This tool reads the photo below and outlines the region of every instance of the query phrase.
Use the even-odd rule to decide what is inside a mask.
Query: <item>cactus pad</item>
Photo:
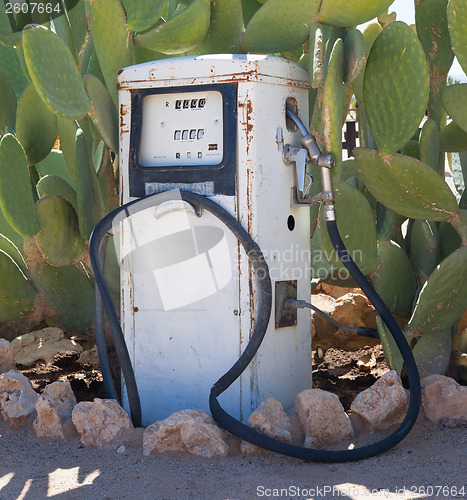
[[[15,320],[25,317],[32,309],[36,296],[35,292],[18,266],[12,258],[0,248],[0,274],[2,278],[0,282],[0,321]]]
[[[91,173],[91,168],[95,168],[90,163],[88,149],[84,133],[80,128],[76,133],[75,154],[76,178],[77,204],[78,208],[77,212],[79,223],[79,228],[81,236],[84,240],[88,240],[91,233],[94,227],[94,200]]]
[[[386,156],[365,148],[355,148],[354,153],[360,173],[369,192],[381,203],[392,210],[404,216],[416,219],[425,219],[434,221],[451,220],[457,216],[458,210],[456,199],[447,185],[441,177],[429,167],[423,163],[413,158],[407,156],[396,154]]]
[[[396,370],[400,376],[404,363],[404,362],[399,349],[391,333],[384,322],[379,315],[376,319],[378,332],[380,337],[386,361],[391,369]]]
[[[24,254],[23,245],[23,237],[15,231],[5,217],[0,206],[0,235],[1,235],[7,238],[16,246],[22,255]]]
[[[371,279],[373,287],[383,300],[388,308],[395,314],[399,316],[406,317],[410,315],[417,286],[411,263],[405,251],[396,243],[392,241],[382,241],[378,243],[378,264],[376,272],[372,274]]]
[[[429,78],[427,62],[421,45],[411,28],[404,23],[399,21],[390,24],[382,31],[375,41],[370,52],[364,75],[364,85],[363,90],[367,116],[372,135],[380,152],[384,154],[389,154],[398,150],[411,138],[418,127],[427,107],[429,92]]]
[[[40,228],[34,207],[34,202],[32,192],[27,159],[22,146],[14,136],[10,134],[6,134],[0,141],[0,178],[3,180],[0,183],[0,206],[4,215],[14,230],[23,236],[32,236],[36,234]]]
[[[205,38],[193,51],[197,54],[205,54],[222,53],[233,54],[242,52],[240,41],[244,31],[243,17],[242,12],[242,4],[241,0],[217,0],[211,3],[211,20],[209,30]]]
[[[412,336],[417,336],[425,331],[446,329],[451,327],[464,313],[467,301],[467,247],[461,247],[443,260],[428,279],[421,291],[411,318],[408,325],[408,330]]]
[[[74,181],[69,171],[62,152],[58,150],[52,150],[48,156],[43,160],[37,164],[35,166],[40,176],[44,177],[48,175],[52,175],[57,176],[61,178],[74,189],[75,185]]]
[[[326,153],[332,153],[336,159],[336,165],[332,170],[333,177],[337,179],[340,175],[342,170],[342,128],[343,90],[344,52],[343,41],[339,37],[334,44],[330,58],[324,88],[323,113],[323,131],[324,129],[323,143]]]
[[[108,148],[112,150],[117,155],[119,151],[118,111],[110,95],[106,88],[96,76],[87,74],[84,78],[85,87],[92,104],[92,107],[89,115]]]
[[[440,150],[444,152],[463,152],[467,151],[467,133],[458,126],[455,122],[451,122],[441,131],[439,136],[440,146]]]
[[[344,58],[345,62],[344,73],[344,83],[347,84],[352,83],[365,66],[367,58],[366,43],[362,33],[357,29],[353,29],[348,32],[344,42]]]
[[[192,49],[198,45],[206,37],[210,23],[210,0],[194,0],[188,7],[165,22],[142,34],[138,34],[135,38],[135,44],[136,44],[151,50],[167,54],[175,54]]]
[[[444,375],[448,369],[451,353],[451,328],[423,334],[419,339],[412,352],[416,362],[420,377],[421,378],[436,374]]]
[[[0,67],[2,72],[10,83],[18,100],[19,98],[29,82],[22,68],[18,53],[18,49],[14,47],[6,47],[0,43]]]
[[[459,248],[462,242],[461,238],[457,232],[450,223],[445,222],[441,222],[439,226],[438,232],[440,244],[440,256],[442,260],[447,257]]]
[[[10,256],[18,266],[21,270],[26,277],[27,275],[27,266],[23,256],[15,244],[5,236],[0,233],[0,250],[4,252]]]
[[[93,0],[91,3],[91,26],[95,49],[107,88],[115,103],[117,103],[117,83],[118,71],[124,67],[131,65],[132,61],[132,54],[133,42],[129,31],[126,26],[126,22],[125,13],[119,0]]]
[[[15,128],[16,113],[17,103],[16,96],[12,87],[6,77],[0,72],[0,87],[2,90],[0,93],[0,130],[5,130],[7,126],[13,129]]]
[[[241,43],[243,48],[247,52],[272,53],[290,50],[303,44],[309,36],[309,27],[316,19],[320,3],[320,0],[268,0],[254,15],[248,24]]]
[[[167,0],[155,0],[148,2],[145,0],[122,0],[122,2],[126,15],[128,27],[135,32],[142,32],[147,30],[156,24],[159,19],[167,14]]]
[[[335,185],[337,223],[340,234],[352,258],[363,273],[368,274],[375,271],[377,262],[376,231],[372,210],[366,198],[356,189],[350,186],[345,181]],[[345,271],[344,266],[338,258],[332,245],[325,224],[323,207],[321,209],[318,230],[319,242],[328,261],[338,271]]]
[[[58,196],[48,196],[40,199],[36,204],[36,210],[41,225],[41,229],[35,237],[35,242],[45,261],[49,264],[55,266],[65,266],[76,262],[87,251],[87,245],[81,238],[79,234],[78,222],[76,214],[72,206],[62,198]]]
[[[451,40],[448,28],[447,15],[447,6],[448,0],[420,0],[416,2],[415,15],[417,34],[425,53],[430,66],[430,73],[434,76],[447,75],[451,66],[454,56],[451,45]]]
[[[447,112],[457,125],[465,132],[467,132],[467,84],[455,84],[445,87],[442,92],[441,97],[443,106]]]
[[[10,46],[13,46],[19,44],[21,40],[21,33],[17,31],[13,31],[10,22],[9,17],[7,13],[5,7],[0,10],[0,43]]]
[[[420,284],[424,284],[427,279],[438,265],[440,258],[440,248],[438,232],[436,225],[425,220],[415,220],[410,231],[410,255],[413,266],[418,275]]]
[[[55,195],[60,197],[67,201],[72,206],[75,211],[77,211],[77,195],[73,188],[62,178],[56,175],[47,175],[42,177],[37,184],[36,188],[40,198],[53,196]]]
[[[330,25],[344,27],[362,24],[376,17],[383,12],[392,4],[394,0],[323,0],[319,12],[319,21]]]
[[[467,7],[465,0],[450,0],[447,7],[448,25],[449,23],[450,36],[454,52],[465,74],[467,74]]]
[[[34,165],[44,159],[50,152],[56,140],[58,134],[57,129],[57,118],[44,103],[36,91],[32,82],[25,90],[20,98],[18,103],[16,125],[16,135],[25,150],[30,165]]]
[[[77,67],[72,55],[60,37],[51,31],[41,26],[36,26],[23,31],[23,38],[24,54],[29,74],[40,97],[53,113],[60,117],[78,119],[86,115],[90,108],[90,102],[87,96]]]
[[[423,126],[421,132],[419,141],[420,155],[420,160],[424,163],[431,167],[434,171],[438,171],[439,154],[440,150],[439,145],[439,134],[437,126],[433,119],[428,119]]]
[[[41,263],[31,269],[33,280],[39,292],[44,295],[50,308],[50,322],[63,329],[78,333],[87,333],[93,326],[94,295],[93,288],[88,278],[79,268],[73,265],[61,267],[56,267]]]

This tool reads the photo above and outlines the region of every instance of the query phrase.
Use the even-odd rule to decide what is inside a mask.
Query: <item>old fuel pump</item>
[[[323,155],[304,124],[308,122],[308,73],[300,66],[278,57],[255,55],[214,55],[168,59],[125,68],[119,72],[120,154],[120,207],[98,224],[91,239],[91,260],[96,277],[96,331],[103,331],[103,307],[107,314],[123,370],[122,404],[131,411],[134,420],[146,425],[184,408],[210,409],[217,421],[227,429],[253,443],[288,455],[323,461],[357,460],[390,448],[411,430],[420,402],[418,375],[410,362],[411,353],[395,320],[347,254],[337,230],[331,176],[333,156]],[[287,411],[292,408],[296,394],[311,387],[311,319],[307,311],[298,311],[310,294],[310,203],[324,203],[329,233],[339,255],[359,285],[370,297],[395,337],[407,365],[413,393],[409,411],[399,430],[380,444],[343,452],[307,450],[262,436],[242,423],[266,397],[276,397]],[[113,233],[120,266],[121,307],[119,320],[111,302],[99,259],[103,254],[100,242]],[[308,194],[312,179],[305,168],[308,162],[321,167],[323,192],[314,198]],[[106,365],[105,347],[99,349],[101,364]],[[110,397],[117,397],[109,382]]]

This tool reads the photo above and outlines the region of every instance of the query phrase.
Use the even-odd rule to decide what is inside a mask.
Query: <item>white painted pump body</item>
[[[293,407],[296,394],[311,387],[311,319],[308,310],[298,310],[296,326],[276,328],[274,314],[275,282],[297,280],[297,298],[308,300],[310,293],[310,216],[308,207],[291,208],[291,189],[295,186],[294,167],[284,164],[278,130],[282,131],[284,143],[300,148],[300,133],[287,130],[285,114],[287,98],[304,123],[308,122],[308,80],[306,70],[292,62],[269,56],[241,55],[217,55],[167,59],[126,68],[119,73],[120,154],[121,205],[144,194],[178,188],[205,194],[236,218],[262,250],[270,269],[273,294],[273,308],[265,339],[253,361],[241,377],[218,399],[225,410],[244,421],[267,396],[277,398],[287,411]],[[249,341],[256,312],[256,285],[247,256],[234,236],[216,217],[205,210],[200,218],[188,211],[167,209],[155,217],[155,208],[121,226],[121,253],[127,255],[127,265],[121,267],[121,324],[132,361],[142,405],[143,424],[147,425],[183,408],[208,409],[208,396],[213,383],[233,365]],[[206,244],[195,243],[195,253],[161,265],[162,269],[143,272],[134,248],[187,229],[194,237],[209,233]],[[233,167],[233,177],[225,194],[209,181],[210,172],[221,172],[227,156]],[[204,167],[200,182],[187,182],[176,172],[187,172],[195,166]],[[171,182],[163,181],[156,180],[160,172],[166,172]],[[200,291],[199,299],[190,298],[192,285]],[[139,187],[130,179],[143,171]],[[168,287],[165,292],[160,286],[163,281]],[[230,271],[225,268],[225,262],[231,263]],[[136,120],[136,105],[140,106]]]

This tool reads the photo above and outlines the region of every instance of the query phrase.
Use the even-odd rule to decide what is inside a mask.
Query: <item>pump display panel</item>
[[[219,84],[173,87],[134,89],[132,93],[129,164],[129,185],[131,197],[138,197],[175,188],[185,189],[207,196],[213,196],[217,194],[234,196],[236,183],[237,111],[237,84]]]
[[[148,95],[143,98],[142,105],[141,139],[139,150],[139,164],[144,167],[197,166],[195,165],[216,166],[222,162],[224,153],[223,138],[224,133],[223,116],[223,97],[219,91],[203,91],[201,92],[165,93]]]

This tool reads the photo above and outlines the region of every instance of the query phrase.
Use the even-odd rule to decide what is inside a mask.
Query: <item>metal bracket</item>
[[[322,192],[317,195],[313,196],[304,196],[306,197],[301,196],[296,187],[292,187],[291,192],[290,207],[293,208],[307,206],[311,206],[320,202],[325,201],[325,197]]]
[[[283,151],[284,163],[289,164],[295,163],[296,169],[295,168],[296,174],[297,188],[301,195],[304,195],[305,186],[306,170],[307,154],[307,150],[303,148],[297,148],[293,147],[289,144],[285,144]]]

